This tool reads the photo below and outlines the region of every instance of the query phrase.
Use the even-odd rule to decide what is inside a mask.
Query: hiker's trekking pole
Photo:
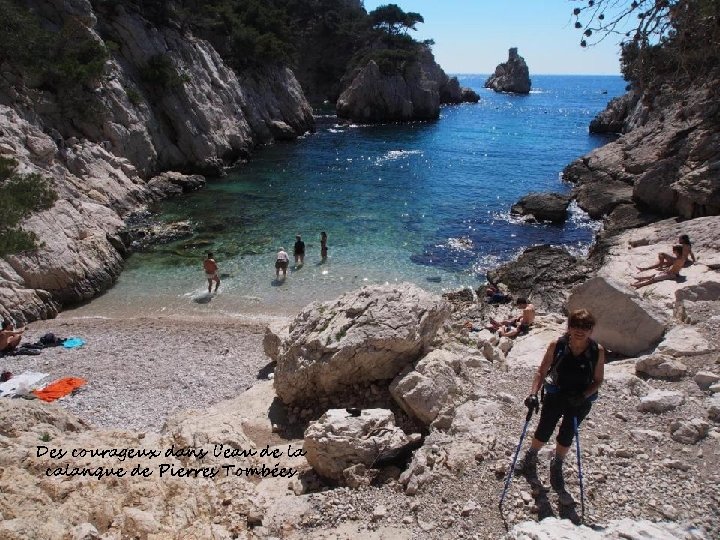
[[[508,490],[516,464],[517,459],[529,424],[533,414],[539,410],[539,404],[537,400],[537,396],[534,396],[534,399],[527,403],[528,411],[520,438],[510,469],[506,478],[504,487],[499,504],[499,510],[504,523],[503,507],[504,499]]]
[[[584,522],[584,513],[585,509],[584,498],[583,475],[581,464],[580,449],[578,426],[577,416],[573,418],[574,426],[574,431],[576,446],[576,452],[578,468],[579,480],[580,491],[581,505],[581,524],[585,523]]]

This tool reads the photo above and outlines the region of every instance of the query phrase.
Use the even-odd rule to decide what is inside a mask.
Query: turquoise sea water
[[[249,162],[219,179],[209,179],[207,189],[163,203],[158,209],[165,220],[189,219],[196,224],[196,237],[131,256],[115,288],[80,310],[80,314],[99,315],[174,313],[292,313],[313,300],[326,300],[352,288],[371,283],[410,281],[435,292],[482,284],[485,270],[511,258],[530,245],[550,243],[581,251],[591,242],[594,224],[575,210],[565,227],[526,224],[509,217],[509,207],[530,191],[569,191],[559,178],[562,167],[608,140],[588,133],[588,123],[614,96],[622,94],[625,84],[619,76],[535,76],[530,96],[498,94],[481,88],[486,76],[460,75],[461,84],[479,91],[481,103],[444,107],[437,122],[364,126],[339,124],[333,116],[318,112],[316,132],[292,143],[279,144],[258,150]],[[277,249],[282,245],[292,256],[292,243],[299,232],[307,244],[306,265],[297,271],[291,267],[286,281],[276,282],[273,266]],[[205,250],[214,251],[224,277],[219,296],[208,298],[201,263]],[[328,231],[329,260],[321,265],[319,237],[321,231]]]

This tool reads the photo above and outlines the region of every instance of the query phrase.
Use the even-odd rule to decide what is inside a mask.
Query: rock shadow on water
[[[193,298],[193,302],[197,303],[198,304],[206,304],[210,303],[213,298],[215,297],[215,293],[205,293],[201,295]]]

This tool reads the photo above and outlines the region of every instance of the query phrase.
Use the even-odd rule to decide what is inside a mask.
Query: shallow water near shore
[[[588,123],[614,96],[622,94],[625,84],[619,76],[535,76],[530,96],[501,95],[481,88],[485,76],[459,76],[461,85],[473,87],[482,96],[479,104],[444,107],[437,122],[367,126],[339,124],[334,116],[317,113],[317,132],[292,143],[283,143],[258,150],[249,162],[219,179],[210,179],[204,190],[163,203],[159,208],[164,221],[189,219],[195,224],[196,236],[131,256],[118,282],[107,294],[72,312],[73,316],[114,316],[168,314],[292,314],[313,300],[325,300],[362,285],[411,281],[434,293],[481,284],[488,269],[512,258],[528,246],[549,242],[582,253],[590,244],[595,225],[575,209],[565,227],[524,223],[509,216],[509,207],[529,191],[569,191],[558,176],[565,165],[608,140],[588,133]],[[296,270],[291,263],[286,280],[276,280],[273,266],[277,249],[282,245],[292,256],[292,244],[296,233],[302,234],[307,247],[305,266]],[[218,295],[209,295],[200,263],[207,249],[215,252],[223,282]],[[321,265],[319,239],[321,230],[328,231],[329,259]]]

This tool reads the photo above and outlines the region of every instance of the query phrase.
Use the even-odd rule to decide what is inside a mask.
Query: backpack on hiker
[[[554,394],[558,393],[567,394],[575,394],[584,392],[593,382],[595,371],[599,357],[599,347],[596,341],[590,339],[589,345],[581,355],[574,358],[569,345],[569,336],[565,334],[557,340],[552,363],[544,382],[543,393]],[[576,361],[567,361],[572,358]],[[596,394],[590,398],[595,399]]]

